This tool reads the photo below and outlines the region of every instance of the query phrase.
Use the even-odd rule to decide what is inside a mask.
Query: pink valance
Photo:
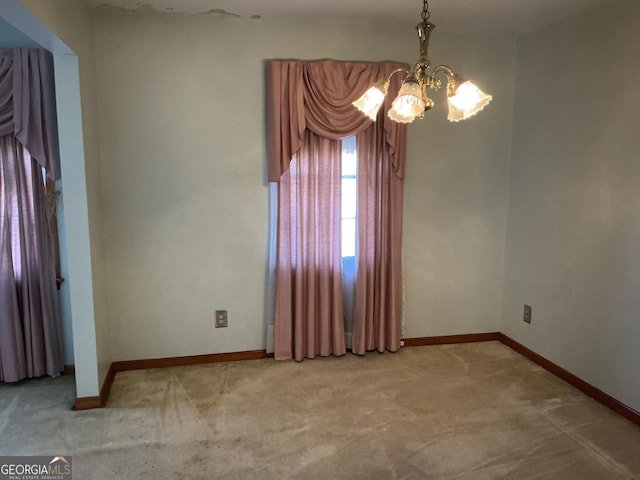
[[[408,69],[409,65],[391,62],[373,63],[332,61],[332,60],[307,62],[303,61],[271,60],[267,65],[267,136],[269,160],[269,181],[278,181],[303,143],[304,133],[307,129],[321,137],[335,140],[360,133],[369,127],[373,122],[351,105],[373,83],[384,78],[397,68]],[[404,126],[391,121],[385,114],[401,85],[402,75],[396,75],[392,79],[388,95],[377,121],[383,122],[386,142],[389,146],[392,167],[395,175],[404,178],[404,136],[401,132]]]
[[[60,176],[58,142],[53,67],[53,59],[51,53],[42,49],[16,48],[0,48],[0,136],[13,134],[46,171],[49,178],[57,180]]]

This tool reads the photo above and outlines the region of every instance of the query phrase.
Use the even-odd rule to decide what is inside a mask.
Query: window
[[[341,177],[341,243],[343,294],[343,309],[346,347],[351,349],[351,336],[353,321],[353,307],[356,276],[356,266],[357,216],[357,159],[356,136],[351,136],[342,140]]]
[[[341,193],[342,197],[341,202],[342,240],[342,257],[355,257],[356,245],[356,220],[357,198],[357,164],[356,137],[352,136],[342,140],[342,172]]]
[[[57,207],[60,190],[56,187],[56,183],[46,177],[46,170],[43,168],[42,170],[46,188],[47,200],[47,213],[49,216],[50,227],[55,258],[56,285],[58,290],[60,290],[63,280],[61,270],[60,247],[59,239],[58,222]]]

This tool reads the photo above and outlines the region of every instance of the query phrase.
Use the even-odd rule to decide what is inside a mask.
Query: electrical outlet
[[[532,307],[528,305],[524,305],[523,317],[523,321],[526,323],[530,324],[532,319]]]
[[[227,311],[225,310],[216,310],[215,313],[215,328],[219,328],[226,327],[228,326]]]

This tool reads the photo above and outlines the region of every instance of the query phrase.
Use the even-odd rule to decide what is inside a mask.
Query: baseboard
[[[110,394],[117,370],[113,362],[110,366],[104,381],[100,392],[100,396],[102,400],[102,406],[106,405],[106,403]]]
[[[71,410],[76,410],[76,411],[93,409],[102,408],[104,404],[102,397],[98,396],[93,397],[77,397]]]
[[[507,346],[558,377],[578,390],[640,427],[640,412],[637,411],[573,374],[514,340],[502,333],[498,333],[498,340]]]
[[[273,358],[273,354],[268,353],[264,350],[249,351],[200,355],[124,361],[116,361],[111,364],[100,391],[100,395],[95,397],[77,397],[72,410],[84,410],[101,408],[106,405],[116,373],[118,372],[142,369],[174,367],[179,366],[187,366],[212,363],[262,359],[267,358]]]
[[[427,337],[402,339],[404,346],[408,347],[498,341],[550,372],[580,391],[640,427],[640,412],[628,406],[554,363],[500,332],[481,333]],[[141,369],[196,365],[212,363],[273,358],[273,354],[262,350],[200,355],[112,362],[102,386],[99,397],[78,397],[73,405],[73,410],[84,410],[104,407],[108,399],[115,376],[117,372]]]
[[[113,367],[116,372],[143,369],[156,368],[160,368],[206,364],[211,363],[226,362],[272,358],[274,354],[269,354],[264,350],[249,351],[201,355],[148,359],[113,362]]]
[[[640,426],[640,412],[628,406],[554,363],[500,332],[487,332],[489,333],[469,334],[413,338],[403,339],[404,345],[408,347],[491,341],[499,341],[505,345],[558,377],[581,392],[637,425]]]
[[[63,375],[75,375],[75,366],[73,365],[64,365],[63,369],[61,373]]]
[[[483,342],[490,341],[495,341],[499,340],[499,332],[488,332],[486,333],[463,334],[457,335],[436,336],[430,337],[406,338],[403,341],[404,346],[409,347],[450,344]]]
[[[91,397],[77,397],[72,408],[74,410],[86,410],[100,408],[104,407],[108,398],[115,376],[116,372],[112,363],[103,382],[99,396]]]

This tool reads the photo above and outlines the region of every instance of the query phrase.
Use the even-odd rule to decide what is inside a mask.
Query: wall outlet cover
[[[215,313],[215,328],[220,328],[227,327],[228,325],[227,315],[227,311],[225,310],[216,310]]]

